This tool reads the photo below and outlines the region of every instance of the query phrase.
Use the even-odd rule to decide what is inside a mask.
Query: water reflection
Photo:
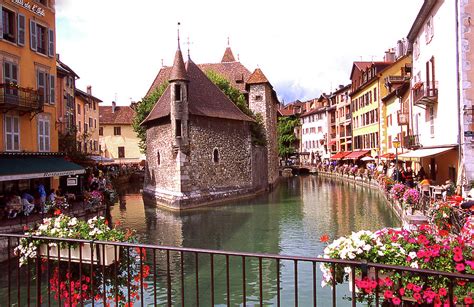
[[[285,179],[277,188],[269,194],[250,200],[235,202],[231,204],[197,209],[182,213],[165,211],[156,207],[153,201],[143,200],[137,188],[128,187],[128,191],[122,193],[120,205],[113,208],[111,213],[113,221],[120,220],[124,226],[134,228],[140,236],[140,241],[151,244],[226,250],[310,256],[321,254],[324,247],[319,241],[321,234],[328,234],[332,239],[362,229],[376,229],[387,226],[398,226],[399,222],[390,209],[386,206],[378,193],[370,189],[330,179],[309,176]],[[181,272],[181,255],[177,253],[170,253],[170,272],[173,291],[173,305],[180,305],[181,273],[184,277],[185,305],[194,305],[198,294],[200,304],[207,306],[211,304],[210,290],[214,287],[216,305],[227,304],[227,281],[226,258],[222,256],[214,256],[214,285],[210,283],[211,271],[210,255],[204,254],[198,255],[198,270],[196,270],[196,256],[192,254],[184,254],[184,270]],[[229,265],[229,299],[232,305],[242,302],[243,284],[243,260],[239,257],[230,257],[228,261]],[[260,264],[257,259],[245,259],[245,290],[248,303],[259,303],[260,285],[259,274]],[[264,303],[269,304],[276,304],[276,293],[277,265],[275,261],[264,260],[261,264]],[[301,305],[311,304],[313,281],[312,271],[313,267],[311,263],[298,265],[298,298]],[[280,267],[281,292],[283,305],[294,304],[294,262],[281,262]],[[159,289],[157,289],[159,301],[166,300],[166,253],[157,253]],[[318,272],[318,299],[323,303],[330,299],[330,291],[319,287],[320,272]],[[151,303],[153,291],[148,290],[148,299]],[[197,288],[196,279],[200,280]],[[344,300],[341,304],[349,304]],[[344,293],[345,289],[337,292]]]

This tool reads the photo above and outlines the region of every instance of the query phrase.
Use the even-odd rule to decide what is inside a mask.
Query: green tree
[[[263,118],[261,114],[255,114],[248,108],[246,99],[242,93],[238,89],[234,88],[231,84],[226,78],[219,74],[211,70],[206,72],[207,77],[235,104],[242,112],[255,120],[255,122],[251,123],[250,129],[251,129],[252,144],[255,145],[266,146],[266,138],[264,129]]]
[[[299,119],[295,117],[291,116],[289,117],[280,117],[278,121],[278,125],[277,129],[278,135],[278,148],[279,156],[286,159],[290,156],[296,152],[294,144],[298,141],[295,135],[294,130],[299,124]]]
[[[154,89],[151,94],[147,96],[137,103],[136,109],[135,107],[136,114],[133,120],[132,125],[135,132],[136,132],[139,139],[139,147],[142,152],[146,152],[146,129],[144,126],[140,125],[143,121],[149,114],[153,108],[155,104],[162,95],[168,86],[168,82],[164,82],[164,83]]]

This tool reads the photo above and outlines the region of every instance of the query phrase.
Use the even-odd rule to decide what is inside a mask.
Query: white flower
[[[414,263],[413,261],[410,265],[410,267],[414,268],[418,268],[418,263],[416,260]]]
[[[412,252],[414,251],[411,252],[407,255],[412,259],[418,258],[417,257],[417,256],[416,252]]]

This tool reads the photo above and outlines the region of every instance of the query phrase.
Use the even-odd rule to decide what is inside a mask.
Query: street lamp
[[[398,137],[395,137],[392,143],[395,148],[396,152],[396,169],[395,167],[396,173],[396,180],[398,183],[399,178],[398,161],[398,149],[400,145],[400,140],[399,142]]]

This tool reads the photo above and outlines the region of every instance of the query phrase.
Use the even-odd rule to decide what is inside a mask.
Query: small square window
[[[121,127],[114,127],[114,135],[121,135]]]

